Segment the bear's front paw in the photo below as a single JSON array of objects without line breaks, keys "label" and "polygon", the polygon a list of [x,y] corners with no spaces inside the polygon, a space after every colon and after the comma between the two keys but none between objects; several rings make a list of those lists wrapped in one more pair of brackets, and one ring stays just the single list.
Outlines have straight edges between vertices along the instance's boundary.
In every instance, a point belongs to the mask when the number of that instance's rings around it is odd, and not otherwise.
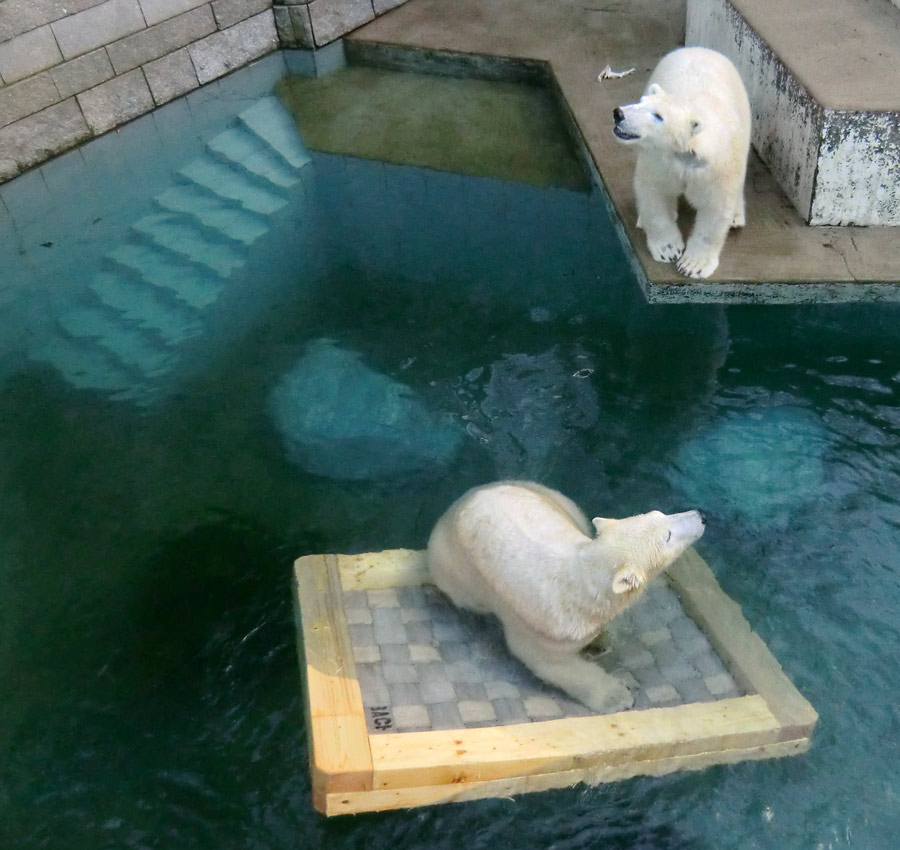
[{"label": "bear's front paw", "polygon": [[655,261],[662,262],[672,262],[678,260],[681,256],[685,247],[683,239],[680,234],[661,239],[652,239],[648,237],[647,243],[649,252]]},{"label": "bear's front paw", "polygon": [[694,278],[708,278],[717,268],[719,261],[718,252],[707,250],[692,250],[688,248],[677,263],[677,268],[682,274]]},{"label": "bear's front paw", "polygon": [[585,705],[597,713],[613,713],[631,708],[634,703],[634,698],[627,686],[616,678],[609,676],[601,687],[596,688],[584,701]]}]

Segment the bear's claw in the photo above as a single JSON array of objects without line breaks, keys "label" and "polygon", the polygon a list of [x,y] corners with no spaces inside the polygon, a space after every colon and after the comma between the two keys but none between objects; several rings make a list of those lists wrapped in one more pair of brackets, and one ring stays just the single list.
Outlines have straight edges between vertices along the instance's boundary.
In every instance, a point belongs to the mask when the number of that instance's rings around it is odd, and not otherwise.
[{"label": "bear's claw", "polygon": [[654,260],[661,262],[672,262],[677,260],[682,256],[684,249],[684,244],[683,240],[676,241],[672,240],[663,242],[652,242],[648,240],[648,248]]},{"label": "bear's claw", "polygon": [[687,276],[694,278],[707,278],[714,272],[718,265],[719,261],[718,254],[685,252],[677,262],[678,271]]}]

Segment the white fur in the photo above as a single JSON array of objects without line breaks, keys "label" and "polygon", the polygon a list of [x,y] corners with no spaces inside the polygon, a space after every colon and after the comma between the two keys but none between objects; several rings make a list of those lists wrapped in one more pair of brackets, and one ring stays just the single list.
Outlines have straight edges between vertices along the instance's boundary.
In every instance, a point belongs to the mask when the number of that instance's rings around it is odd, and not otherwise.
[{"label": "white fur", "polygon": [[[726,57],[708,48],[690,47],[672,51],[659,62],[640,101],[615,109],[615,134],[620,141],[638,148],[634,185],[639,227],[645,230],[649,252],[657,262],[675,261],[682,274],[705,279],[715,270],[729,229],[745,224],[744,185],[750,141],[751,115],[746,91],[737,70]],[[696,220],[686,246],[677,225],[677,200],[682,194],[696,211]]]},{"label": "white fur", "polygon": [[428,566],[434,582],[457,606],[499,616],[510,651],[536,674],[599,713],[630,708],[634,699],[623,683],[578,654],[616,615],[636,599],[644,585],[702,535],[705,522],[696,510],[668,516],[656,511],[624,519],[594,519],[592,524],[573,502],[560,493],[529,481],[506,481],[473,488],[456,501],[438,521],[428,542]]}]

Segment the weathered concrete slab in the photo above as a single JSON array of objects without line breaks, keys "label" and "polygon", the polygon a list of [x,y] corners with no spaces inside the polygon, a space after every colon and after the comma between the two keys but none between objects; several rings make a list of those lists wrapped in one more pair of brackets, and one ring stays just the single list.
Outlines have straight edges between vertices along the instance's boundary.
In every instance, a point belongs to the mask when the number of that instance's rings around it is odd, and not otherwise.
[{"label": "weathered concrete slab", "polygon": [[686,43],[711,47],[727,54],[738,67],[747,86],[754,114],[754,145],[804,219],[812,224],[900,225],[900,11],[886,4],[852,0],[829,6],[827,15],[814,0],[792,0],[788,5],[774,0],[687,0]]},{"label": "weathered concrete slab", "polygon": [[[436,53],[435,68],[446,73],[471,73],[487,56],[544,63],[566,106],[579,140],[598,172],[621,224],[622,234],[632,248],[639,280],[650,301],[799,302],[900,299],[900,240],[897,229],[886,227],[809,227],[767,169],[754,154],[751,160],[747,186],[748,226],[729,235],[718,270],[708,281],[694,281],[680,276],[672,265],[657,263],[647,253],[643,233],[637,229],[631,181],[634,167],[634,152],[616,142],[611,132],[613,107],[639,98],[654,65],[663,54],[684,43],[685,0],[636,0],[607,7],[570,0],[536,4],[530,0],[413,0],[353,33],[347,40],[350,54],[355,43],[396,56],[402,48],[417,50],[420,64]],[[597,74],[608,64],[615,69],[636,68],[634,75],[598,83]],[[687,229],[688,214],[680,224]]]}]

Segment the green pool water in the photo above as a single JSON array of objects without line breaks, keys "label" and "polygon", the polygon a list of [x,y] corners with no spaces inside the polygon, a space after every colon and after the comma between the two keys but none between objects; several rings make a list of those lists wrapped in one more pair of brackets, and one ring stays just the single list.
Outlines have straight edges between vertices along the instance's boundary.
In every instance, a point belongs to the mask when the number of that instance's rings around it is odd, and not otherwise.
[{"label": "green pool water", "polygon": [[[637,288],[601,197],[563,147],[547,96],[538,90],[472,93],[481,106],[438,134],[457,156],[406,164],[400,151],[413,142],[385,135],[379,151],[312,142],[321,127],[305,130],[309,155],[277,210],[246,254],[207,225],[205,237],[240,257],[206,306],[190,308],[172,291],[165,325],[97,301],[102,285],[138,285],[115,260],[122,245],[146,246],[140,231],[181,168],[210,156],[207,145],[272,88],[267,79],[235,95],[233,80],[202,99],[177,105],[1,189],[0,368],[0,848],[489,848],[741,848],[894,848],[900,816],[900,555],[900,313],[895,305],[739,307],[647,306]],[[312,811],[290,589],[290,563],[303,553],[423,546],[435,519],[466,487],[500,477],[531,477],[566,492],[593,516],[703,508],[710,520],[699,551],[820,716],[810,752],[802,756],[521,797],[325,821]],[[397,78],[399,99],[373,97],[391,89],[391,76],[353,70],[339,96],[347,108],[414,111],[425,91],[430,105],[460,102],[471,82]],[[109,352],[139,330],[152,354],[125,369]],[[477,171],[492,126],[493,161],[516,166]],[[97,312],[122,324],[97,337]],[[352,466],[342,462],[341,439],[357,453]]]}]

